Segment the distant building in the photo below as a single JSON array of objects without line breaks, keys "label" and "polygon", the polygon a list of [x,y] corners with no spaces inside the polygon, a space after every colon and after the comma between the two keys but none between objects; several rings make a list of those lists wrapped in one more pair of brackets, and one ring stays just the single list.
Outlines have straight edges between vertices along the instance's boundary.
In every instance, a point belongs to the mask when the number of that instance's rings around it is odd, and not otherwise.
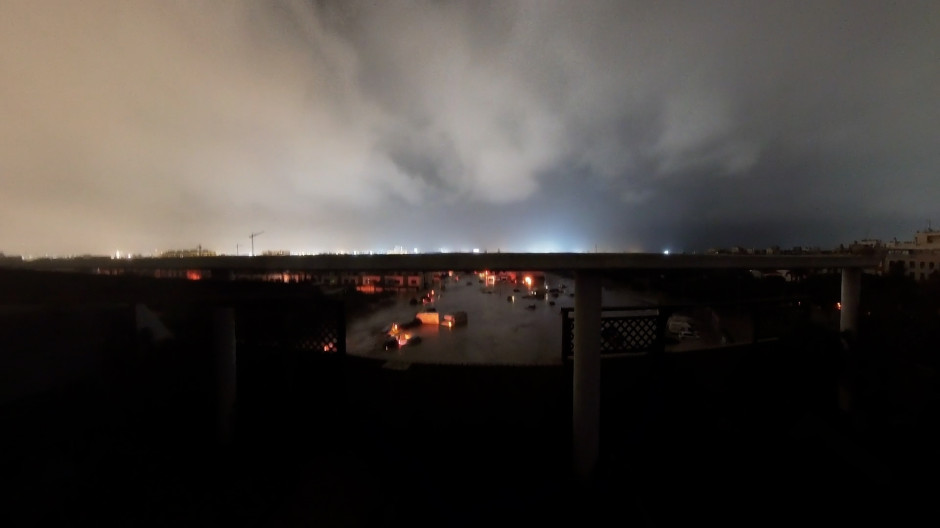
[{"label": "distant building", "polygon": [[885,246],[886,251],[884,269],[886,273],[906,275],[916,280],[925,280],[940,272],[940,231],[928,229],[916,232],[913,241],[899,242],[895,240]]},{"label": "distant building", "polygon": [[860,241],[855,241],[846,248],[844,245],[840,245],[838,252],[859,255],[872,255],[881,253],[885,251],[885,245],[881,240],[871,239],[864,239]]},{"label": "distant building", "polygon": [[874,248],[881,248],[886,245],[879,239],[862,239],[862,240],[854,242],[853,246],[869,247]]},{"label": "distant building", "polygon": [[340,280],[342,285],[347,286],[357,287],[362,284],[362,276],[358,274],[350,273],[345,273],[341,275]]},{"label": "distant building", "polygon": [[387,287],[400,288],[404,286],[405,282],[403,276],[399,274],[387,274],[383,276],[383,285]]},{"label": "distant building", "polygon": [[170,250],[162,252],[160,256],[164,258],[175,258],[198,257],[212,257],[217,256],[216,252],[205,249],[199,246],[195,249],[190,249]]},{"label": "distant building", "polygon": [[906,275],[916,280],[925,280],[940,272],[940,251],[936,250],[915,250],[906,249],[902,250],[889,250],[885,263],[885,269],[887,273]]},{"label": "distant building", "polygon": [[885,245],[889,249],[931,250],[940,250],[940,230],[927,229],[927,230],[915,232],[914,241],[908,241],[900,242],[895,240]]}]

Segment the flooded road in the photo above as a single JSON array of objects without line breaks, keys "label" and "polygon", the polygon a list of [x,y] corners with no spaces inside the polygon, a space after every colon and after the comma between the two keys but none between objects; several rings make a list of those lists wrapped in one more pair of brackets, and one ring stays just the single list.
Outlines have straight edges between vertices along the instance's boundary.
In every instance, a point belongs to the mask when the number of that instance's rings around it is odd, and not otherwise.
[{"label": "flooded road", "polygon": [[[434,302],[426,305],[409,305],[409,299],[422,296],[423,292],[402,294],[391,305],[352,322],[347,330],[347,351],[350,355],[414,363],[543,365],[561,363],[562,308],[574,306],[574,280],[546,275],[546,287],[537,289],[540,294],[537,298],[525,298],[526,286],[502,282],[484,289],[477,276],[469,275],[445,281],[446,291],[435,291]],[[467,313],[467,324],[453,327],[426,324],[403,331],[421,338],[421,342],[386,351],[383,345],[386,328],[392,324],[410,322],[417,313],[433,306],[441,315],[462,311]],[[608,306],[647,304],[625,292],[604,289],[603,303]],[[560,289],[557,299],[546,293],[552,288]]]}]

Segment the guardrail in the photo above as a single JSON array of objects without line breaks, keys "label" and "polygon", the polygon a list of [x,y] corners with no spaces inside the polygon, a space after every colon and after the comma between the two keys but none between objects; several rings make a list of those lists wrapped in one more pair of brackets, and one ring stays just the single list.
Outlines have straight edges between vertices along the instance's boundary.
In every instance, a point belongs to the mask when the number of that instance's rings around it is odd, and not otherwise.
[{"label": "guardrail", "polygon": [[[636,354],[660,351],[664,349],[665,341],[665,328],[668,315],[659,307],[642,306],[602,308],[600,335],[601,356],[615,354]],[[575,323],[573,315],[574,308],[561,308],[562,322],[562,336],[561,351],[563,363],[573,360]]]},{"label": "guardrail", "polygon": [[[673,315],[698,309],[719,309],[738,308],[747,311],[752,330],[749,335],[751,343],[780,338],[796,324],[809,320],[810,303],[804,298],[779,298],[731,302],[652,306],[619,306],[602,308],[600,331],[600,353],[602,357],[640,355],[664,351],[669,341],[668,321]],[[575,328],[574,307],[561,308],[562,327],[561,359],[564,364],[574,359],[574,336]],[[730,339],[721,345],[735,344]]]}]

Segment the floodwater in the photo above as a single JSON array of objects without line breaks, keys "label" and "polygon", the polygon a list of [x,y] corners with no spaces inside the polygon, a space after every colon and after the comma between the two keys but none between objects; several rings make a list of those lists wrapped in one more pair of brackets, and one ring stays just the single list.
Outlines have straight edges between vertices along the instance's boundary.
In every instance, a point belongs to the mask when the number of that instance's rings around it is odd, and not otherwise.
[{"label": "floodwater", "polygon": [[[574,306],[574,280],[547,275],[545,287],[539,288],[537,298],[526,298],[526,286],[503,282],[484,288],[475,274],[445,280],[445,291],[435,290],[434,302],[426,305],[409,305],[409,299],[421,296],[424,292],[401,294],[393,304],[352,322],[347,330],[347,353],[358,356],[414,363],[542,365],[561,363],[562,308]],[[467,324],[453,327],[426,324],[402,331],[421,338],[421,342],[389,350],[384,349],[385,329],[392,324],[410,322],[417,313],[428,308],[435,308],[441,315],[462,311],[467,313]],[[604,289],[602,302],[607,306],[648,304],[623,291]],[[560,292],[557,298],[547,294],[550,288],[558,288]]]}]

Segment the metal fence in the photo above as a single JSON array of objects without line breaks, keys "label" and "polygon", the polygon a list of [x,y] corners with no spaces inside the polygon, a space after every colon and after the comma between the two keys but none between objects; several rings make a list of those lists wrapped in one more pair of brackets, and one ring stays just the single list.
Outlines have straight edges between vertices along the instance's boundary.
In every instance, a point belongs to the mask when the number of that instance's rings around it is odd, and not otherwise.
[{"label": "metal fence", "polygon": [[323,299],[312,301],[278,299],[274,300],[246,303],[241,303],[235,306],[237,349],[255,352],[267,351],[301,352],[313,354],[345,354],[345,319],[342,303]]},{"label": "metal fence", "polygon": [[[732,308],[748,314],[748,318],[751,329],[744,342],[754,342],[778,339],[785,335],[798,325],[808,322],[811,303],[801,298],[761,299],[738,302],[687,305],[608,307],[602,308],[600,330],[600,352],[602,356],[640,355],[652,352],[664,351],[669,340],[668,323],[671,316],[695,310],[706,309],[715,318],[714,309],[725,309]],[[562,318],[562,341],[561,346],[562,362],[573,361],[575,324],[573,308],[563,308],[561,312]],[[713,327],[715,334],[721,334],[718,322],[714,320],[704,323]],[[721,340],[722,344],[735,344],[730,340]]]},{"label": "metal fence", "polygon": [[[645,307],[614,307],[602,309],[600,332],[601,355],[638,354],[664,350],[667,313],[660,309]],[[573,360],[575,323],[572,308],[563,308],[561,312],[562,318],[562,361]]]}]

